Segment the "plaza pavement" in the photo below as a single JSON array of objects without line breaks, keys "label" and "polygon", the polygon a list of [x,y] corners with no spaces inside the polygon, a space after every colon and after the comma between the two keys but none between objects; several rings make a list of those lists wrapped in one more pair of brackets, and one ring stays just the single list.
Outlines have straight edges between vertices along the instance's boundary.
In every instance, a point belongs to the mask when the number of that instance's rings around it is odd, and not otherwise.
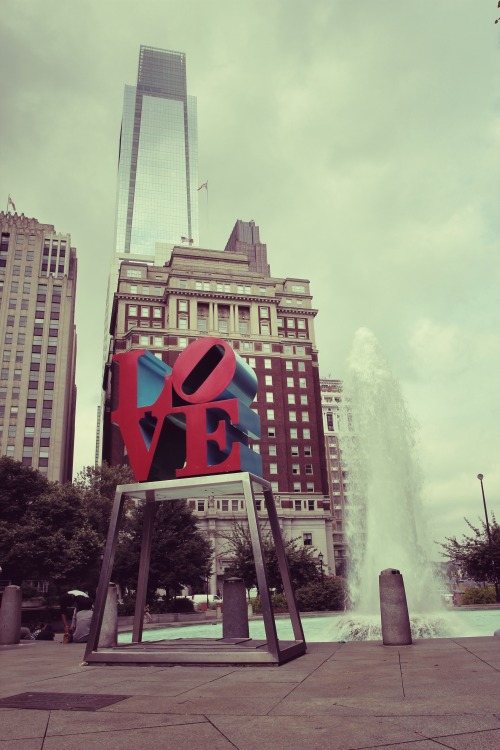
[{"label": "plaza pavement", "polygon": [[[0,699],[29,692],[28,708],[0,707],[0,750],[134,750],[140,748],[183,750],[345,750],[367,748],[389,748],[393,750],[500,750],[500,637],[421,640],[404,647],[385,647],[379,642],[311,643],[307,654],[281,667],[123,666],[81,666],[85,645],[63,645],[59,635],[54,642],[32,641],[0,648]],[[81,700],[106,701],[105,695],[116,702],[82,711]]]}]

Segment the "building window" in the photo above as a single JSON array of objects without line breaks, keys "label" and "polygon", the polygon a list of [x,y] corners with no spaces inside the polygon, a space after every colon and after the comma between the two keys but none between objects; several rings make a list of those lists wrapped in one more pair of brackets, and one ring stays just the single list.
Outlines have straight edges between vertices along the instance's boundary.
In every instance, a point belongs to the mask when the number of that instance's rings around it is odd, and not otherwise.
[{"label": "building window", "polygon": [[266,402],[269,403],[273,403],[274,399],[274,395],[273,392],[266,392]]},{"label": "building window", "polygon": [[297,327],[298,329],[305,330],[306,328],[306,320],[304,319],[298,318],[297,321]]},{"label": "building window", "polygon": [[304,372],[305,370],[305,362],[303,361],[298,361],[297,363],[297,367],[298,371],[300,371]]},{"label": "building window", "polygon": [[312,456],[312,453],[311,446],[304,446],[304,456]]},{"label": "building window", "polygon": [[297,421],[297,416],[296,411],[292,410],[290,410],[289,413],[289,420],[294,422]]},{"label": "building window", "polygon": [[277,450],[276,445],[270,445],[268,446],[269,450],[269,455],[272,456],[276,456],[277,454]]},{"label": "building window", "polygon": [[271,421],[275,419],[275,416],[274,409],[268,409],[267,412],[267,419]]},{"label": "building window", "polygon": [[269,317],[269,307],[260,307],[259,310],[261,319],[262,318],[264,318],[268,319]]},{"label": "building window", "polygon": [[295,404],[295,396],[296,395],[288,393],[287,396],[288,404],[292,405]]},{"label": "building window", "polygon": [[278,472],[278,467],[277,463],[270,463],[269,466],[269,473],[272,474],[277,474]]},{"label": "building window", "polygon": [[184,337],[179,337],[178,340],[178,345],[180,348],[184,348],[187,347],[188,343],[188,339]]},{"label": "building window", "polygon": [[292,464],[292,474],[296,474],[296,475],[300,474],[300,465],[298,464]]},{"label": "building window", "polygon": [[271,359],[265,358],[264,361],[264,368],[267,369],[272,369],[272,363]]},{"label": "building window", "polygon": [[300,396],[300,401],[301,405],[307,405],[308,403],[308,398],[307,394],[304,394]]},{"label": "building window", "polygon": [[[315,511],[315,500],[308,499],[310,500],[307,501],[308,505],[308,510],[311,511]],[[309,487],[309,484],[308,485]]]},{"label": "building window", "polygon": [[[302,511],[302,501],[300,500],[295,500],[294,503],[294,507],[295,511]],[[293,491],[296,492],[300,492],[301,490],[300,482],[294,482],[293,485]]]},{"label": "building window", "polygon": [[127,277],[130,278],[142,278],[142,271],[137,269],[129,269],[131,268],[127,269]]},{"label": "building window", "polygon": [[154,346],[157,347],[163,347],[163,337],[161,336],[155,336],[154,339]]},{"label": "building window", "polygon": [[293,369],[293,361],[287,360],[285,363],[285,369],[289,371],[292,371]]},{"label": "building window", "polygon": [[294,386],[294,381],[293,377],[287,377],[286,380],[286,384],[287,388],[293,388]]},{"label": "building window", "polygon": [[310,464],[306,464],[305,467],[305,473],[310,475],[313,474],[313,466]]},{"label": "building window", "polygon": [[138,313],[138,309],[136,305],[129,305],[128,308],[128,315],[131,317],[136,317]]},{"label": "building window", "polygon": [[291,455],[294,456],[298,456],[299,454],[299,447],[295,445],[292,445],[291,448]]},{"label": "building window", "polygon": [[314,492],[314,483],[312,482],[307,482],[306,489],[307,492]]},{"label": "building window", "polygon": [[235,512],[239,511],[239,501],[234,499],[232,500],[231,501],[231,509],[234,513]]},{"label": "building window", "polygon": [[298,432],[297,428],[290,428],[290,438],[293,439],[297,439],[298,437]]},{"label": "building window", "polygon": [[268,437],[275,437],[276,435],[276,431],[274,427],[269,427],[268,430]]},{"label": "building window", "polygon": [[326,416],[327,426],[327,430],[333,432],[334,430],[334,420],[332,412],[327,412]]},{"label": "building window", "polygon": [[157,319],[161,319],[162,315],[162,309],[157,307],[153,308],[153,317]]},{"label": "building window", "polygon": [[312,533],[306,532],[304,533],[303,534],[303,542],[304,546],[312,546]]},{"label": "building window", "polygon": [[306,382],[306,378],[301,378],[303,377],[299,378],[299,387],[301,388],[305,388],[307,387]]},{"label": "building window", "polygon": [[197,503],[197,510],[201,512],[205,510],[205,501],[203,500],[198,500]]},{"label": "building window", "polygon": [[306,439],[310,439],[310,429],[306,428],[304,429],[303,430],[303,438]]},{"label": "building window", "polygon": [[180,315],[178,321],[178,328],[181,330],[188,330],[188,320],[187,316],[183,315]]},{"label": "building window", "polygon": [[268,386],[272,386],[273,384],[273,380],[272,375],[265,375],[265,385]]},{"label": "building window", "polygon": [[302,414],[302,421],[307,422],[309,422],[309,413],[306,411],[304,411],[300,414]]},{"label": "building window", "polygon": [[273,493],[278,492],[279,490],[277,481],[271,481],[271,489]]},{"label": "building window", "polygon": [[150,343],[150,337],[148,336],[141,335],[139,339],[141,347],[142,346],[148,346]]},{"label": "building window", "polygon": [[187,312],[188,310],[188,301],[186,300],[178,300],[178,311],[181,312]]}]

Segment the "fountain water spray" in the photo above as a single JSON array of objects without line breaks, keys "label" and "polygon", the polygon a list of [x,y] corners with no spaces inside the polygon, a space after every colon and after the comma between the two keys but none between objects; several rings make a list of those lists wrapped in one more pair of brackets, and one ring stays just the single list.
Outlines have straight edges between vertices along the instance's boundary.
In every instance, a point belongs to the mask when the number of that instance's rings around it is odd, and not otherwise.
[{"label": "fountain water spray", "polygon": [[343,463],[347,473],[346,537],[349,550],[349,593],[353,614],[344,618],[342,640],[380,638],[378,578],[381,570],[395,568],[403,573],[413,635],[419,637],[440,634],[443,608],[427,554],[428,546],[421,501],[422,476],[416,456],[415,426],[408,413],[399,384],[388,365],[377,340],[371,331],[363,327],[356,334],[348,364],[350,369],[343,388],[352,421],[352,435],[342,441]]}]

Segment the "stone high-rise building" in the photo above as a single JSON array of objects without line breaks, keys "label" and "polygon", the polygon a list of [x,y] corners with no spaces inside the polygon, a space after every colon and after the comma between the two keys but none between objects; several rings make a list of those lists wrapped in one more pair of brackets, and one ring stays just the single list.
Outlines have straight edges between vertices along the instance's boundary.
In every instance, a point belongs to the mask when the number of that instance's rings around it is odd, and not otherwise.
[{"label": "stone high-rise building", "polygon": [[0,443],[0,452],[37,469],[51,480],[70,481],[72,476],[76,395],[75,377],[76,339],[74,318],[77,271],[76,251],[71,245],[71,235],[57,233],[52,225],[42,224],[34,219],[2,212],[0,216]]},{"label": "stone high-rise building", "polygon": [[[334,572],[331,514],[325,456],[318,360],[314,329],[315,310],[307,279],[273,277],[268,266],[266,246],[260,242],[258,227],[254,223],[238,221],[224,251],[178,246],[174,247],[167,262],[160,266],[136,260],[122,263],[111,318],[112,343],[110,355],[134,348],[147,349],[172,366],[180,352],[192,341],[202,336],[220,337],[228,341],[256,372],[259,384],[257,397],[253,405],[261,420],[262,438],[252,446],[261,453],[265,478],[271,482],[284,535],[288,538],[299,537],[305,545],[311,545],[324,554],[325,573]],[[218,589],[228,559],[219,535],[234,521],[246,518],[239,498],[215,498],[195,501],[200,528],[208,534],[215,547],[217,563],[211,591]],[[104,458],[114,465],[127,461],[119,431],[110,421],[113,384],[109,376],[104,421]]]},{"label": "stone high-rise building", "polygon": [[352,432],[351,415],[348,401],[343,392],[343,384],[341,380],[321,378],[320,382],[327,471],[328,475],[329,494],[331,499],[333,520],[333,537],[336,574],[346,576],[347,552],[347,546],[345,532],[345,508],[348,501],[348,475],[343,458],[343,448],[348,440],[355,439]]}]

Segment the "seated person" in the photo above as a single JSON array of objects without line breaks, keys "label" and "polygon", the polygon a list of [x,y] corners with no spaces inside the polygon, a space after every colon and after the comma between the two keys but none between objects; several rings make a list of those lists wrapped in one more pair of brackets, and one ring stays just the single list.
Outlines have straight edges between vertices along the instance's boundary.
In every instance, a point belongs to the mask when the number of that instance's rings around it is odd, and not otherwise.
[{"label": "seated person", "polygon": [[74,613],[71,627],[71,631],[73,635],[73,642],[78,643],[86,643],[88,639],[93,612],[92,611],[92,601],[87,597],[76,597],[76,608]]},{"label": "seated person", "polygon": [[50,641],[54,640],[55,635],[50,624],[51,623],[40,623],[39,628],[33,634],[34,640],[50,640]]},{"label": "seated person", "polygon": [[75,596],[69,593],[65,593],[60,596],[60,609],[61,619],[63,623],[64,628],[64,632],[68,632],[70,628],[72,620],[73,615],[75,610]]}]

